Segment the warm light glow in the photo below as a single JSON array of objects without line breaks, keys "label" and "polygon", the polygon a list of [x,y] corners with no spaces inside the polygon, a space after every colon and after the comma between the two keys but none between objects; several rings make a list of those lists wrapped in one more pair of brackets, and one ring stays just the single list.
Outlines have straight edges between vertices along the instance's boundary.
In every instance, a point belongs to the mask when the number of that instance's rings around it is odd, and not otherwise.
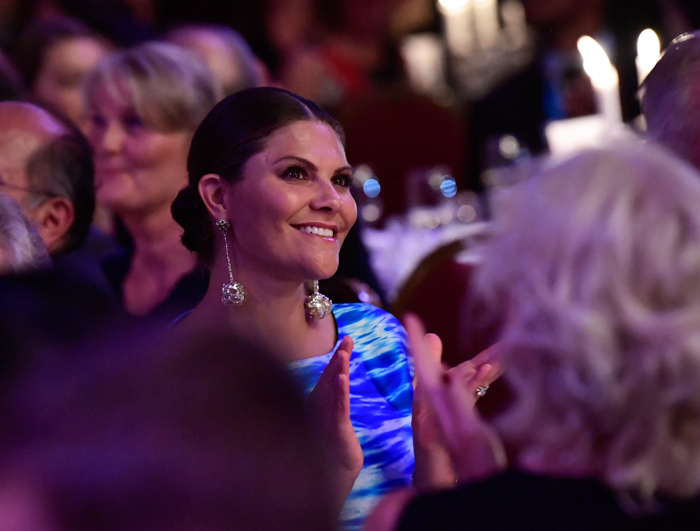
[{"label": "warm light glow", "polygon": [[645,29],[640,34],[637,43],[637,56],[641,68],[647,73],[654,67],[660,56],[660,42],[656,33],[650,29]]},{"label": "warm light glow", "polygon": [[439,0],[438,3],[440,9],[443,14],[450,14],[462,12],[465,10],[470,0]]},{"label": "warm light glow", "polygon": [[660,42],[656,33],[650,29],[645,29],[640,34],[637,43],[637,48],[638,56],[644,59],[645,61],[650,60],[657,61],[660,54]]},{"label": "warm light glow", "polygon": [[584,69],[589,76],[594,87],[599,88],[608,88],[618,85],[618,76],[609,59],[604,49],[592,38],[588,36],[582,36],[577,42],[578,49],[582,56]]},{"label": "warm light glow", "polygon": [[619,83],[617,71],[612,65],[605,51],[595,40],[588,36],[583,36],[578,40],[577,45],[583,59],[583,66],[591,81],[596,97],[598,112],[610,123],[617,123],[622,121],[619,91]]}]

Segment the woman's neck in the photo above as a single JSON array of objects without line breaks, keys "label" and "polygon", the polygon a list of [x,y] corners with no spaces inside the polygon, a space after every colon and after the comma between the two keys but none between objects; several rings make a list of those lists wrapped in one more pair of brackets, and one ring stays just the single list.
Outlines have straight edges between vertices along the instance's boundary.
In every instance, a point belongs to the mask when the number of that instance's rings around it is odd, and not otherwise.
[{"label": "woman's neck", "polygon": [[122,292],[125,309],[136,315],[145,315],[168,297],[179,280],[196,267],[196,256],[181,244],[181,229],[171,216],[155,215],[144,218],[137,224],[133,218],[126,217],[123,221],[133,240],[134,248],[129,269],[122,286]]},{"label": "woman's neck", "polygon": [[166,252],[175,250],[177,252],[179,247],[186,251],[180,241],[182,229],[174,220],[168,208],[142,215],[119,215],[133,242],[134,254],[161,256]]}]

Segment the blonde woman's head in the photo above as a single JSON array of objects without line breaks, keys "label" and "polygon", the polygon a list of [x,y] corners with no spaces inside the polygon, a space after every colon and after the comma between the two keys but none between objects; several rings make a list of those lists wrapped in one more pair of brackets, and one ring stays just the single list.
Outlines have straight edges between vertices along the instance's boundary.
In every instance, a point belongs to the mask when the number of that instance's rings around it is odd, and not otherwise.
[{"label": "blonde woman's head", "polygon": [[193,132],[207,113],[223,96],[222,88],[206,66],[194,53],[173,44],[161,42],[148,42],[132,48],[116,52],[103,59],[88,75],[83,88],[89,108],[100,108],[101,89],[106,91],[112,98],[134,108],[137,115],[151,129],[170,132],[175,131]]}]

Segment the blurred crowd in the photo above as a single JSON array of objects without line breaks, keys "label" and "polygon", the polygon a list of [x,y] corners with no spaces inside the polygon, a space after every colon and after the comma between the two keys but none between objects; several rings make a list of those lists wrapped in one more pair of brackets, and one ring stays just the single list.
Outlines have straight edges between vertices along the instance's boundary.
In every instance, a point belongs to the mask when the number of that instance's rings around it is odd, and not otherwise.
[{"label": "blurred crowd", "polygon": [[[700,118],[700,8],[691,0],[521,0],[535,42],[532,57],[478,97],[466,97],[448,64],[440,95],[411,84],[403,42],[414,34],[442,35],[444,21],[432,0],[198,0],[15,0],[0,3],[0,528],[14,531],[232,529],[355,529],[683,529],[700,525]],[[436,173],[474,199],[476,218],[488,227],[477,237],[446,246],[423,261],[398,299],[390,300],[375,273],[363,234],[406,216],[416,200],[416,177]],[[566,157],[549,157],[545,123],[597,113],[594,91],[575,45],[583,34],[603,41],[619,71],[622,114],[634,134]],[[634,39],[647,26],[657,30],[666,52],[640,87],[635,72]],[[487,177],[493,169],[511,169],[518,182],[497,191]],[[376,194],[357,183],[360,166],[378,183]],[[371,218],[363,208],[370,198],[381,209]],[[504,137],[518,146],[504,153]],[[479,258],[465,264],[465,249]]]}]

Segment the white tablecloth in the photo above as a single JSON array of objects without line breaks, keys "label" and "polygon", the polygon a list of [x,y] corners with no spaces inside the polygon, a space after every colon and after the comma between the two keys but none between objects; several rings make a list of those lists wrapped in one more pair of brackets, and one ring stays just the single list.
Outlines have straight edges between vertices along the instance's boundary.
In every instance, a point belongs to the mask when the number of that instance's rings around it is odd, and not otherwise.
[{"label": "white tablecloth", "polygon": [[[402,285],[423,258],[439,247],[443,245],[459,239],[471,237],[484,232],[488,226],[488,222],[459,223],[455,222],[433,228],[416,228],[404,220],[394,220],[387,224],[386,228],[381,230],[369,228],[363,229],[363,241],[370,254],[371,264],[384,290],[389,301],[393,301]],[[467,255],[464,259],[469,260]]]}]

